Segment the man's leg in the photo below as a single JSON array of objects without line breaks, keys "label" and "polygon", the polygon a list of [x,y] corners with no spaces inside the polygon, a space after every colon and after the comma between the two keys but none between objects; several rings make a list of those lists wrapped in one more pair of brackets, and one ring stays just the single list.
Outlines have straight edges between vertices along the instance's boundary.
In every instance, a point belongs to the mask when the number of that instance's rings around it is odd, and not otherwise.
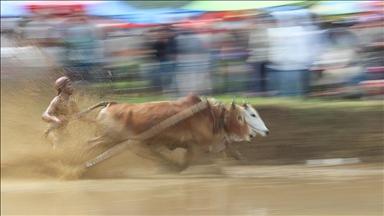
[{"label": "man's leg", "polygon": [[62,148],[62,144],[67,140],[71,139],[71,136],[66,129],[67,128],[58,128],[58,129],[51,131],[49,135],[49,139],[52,145],[53,149]]},{"label": "man's leg", "polygon": [[49,137],[49,141],[51,142],[52,146],[53,149],[57,149],[59,145],[59,137],[56,131],[51,131],[48,137]]},{"label": "man's leg", "polygon": [[252,83],[250,87],[250,90],[253,92],[262,92],[263,90],[263,70],[262,72],[263,67],[262,63],[258,62],[252,64],[253,72],[252,70],[251,77]]}]

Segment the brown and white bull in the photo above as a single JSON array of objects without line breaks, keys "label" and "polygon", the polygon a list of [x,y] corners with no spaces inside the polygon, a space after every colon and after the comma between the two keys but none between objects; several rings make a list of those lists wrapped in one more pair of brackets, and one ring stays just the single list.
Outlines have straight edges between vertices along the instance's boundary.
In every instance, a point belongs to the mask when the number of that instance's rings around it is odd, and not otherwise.
[{"label": "brown and white bull", "polygon": [[[243,110],[233,102],[227,106],[212,99],[207,99],[207,106],[193,115],[180,121],[175,121],[175,123],[167,128],[143,139],[139,138],[141,134],[160,124],[166,119],[192,107],[192,106],[202,102],[202,98],[196,94],[190,93],[187,97],[175,101],[153,102],[136,104],[120,103],[112,103],[101,110],[98,116],[98,122],[100,130],[100,136],[94,138],[89,141],[89,146],[92,147],[99,145],[111,145],[120,143],[129,140],[139,140],[142,146],[147,148],[160,143],[164,146],[172,150],[176,148],[182,148],[186,149],[184,160],[180,167],[182,170],[188,167],[198,148],[208,149],[212,149],[212,145],[230,140],[239,141],[249,141],[256,136],[256,131],[251,128],[246,121],[246,116]],[[153,151],[146,152],[153,155],[139,155],[149,158],[157,157],[161,158],[157,152]]]}]

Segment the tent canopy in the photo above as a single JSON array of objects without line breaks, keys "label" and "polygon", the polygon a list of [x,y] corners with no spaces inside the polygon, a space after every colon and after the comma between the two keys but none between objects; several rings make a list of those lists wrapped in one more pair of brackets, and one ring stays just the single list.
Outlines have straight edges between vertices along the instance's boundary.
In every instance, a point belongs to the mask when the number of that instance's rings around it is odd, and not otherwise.
[{"label": "tent canopy", "polygon": [[195,10],[204,11],[223,11],[242,10],[257,9],[273,7],[286,5],[299,3],[301,2],[305,2],[305,0],[301,0],[296,1],[194,1],[180,8],[183,9]]},{"label": "tent canopy", "polygon": [[20,6],[20,4],[25,3],[25,1],[1,1],[1,17],[18,17],[26,15],[33,15],[25,8]]},{"label": "tent canopy", "polygon": [[140,9],[134,8],[136,7],[131,6],[126,3],[122,1],[106,1],[96,4],[89,4],[85,5],[85,10],[87,15],[98,16],[116,16],[139,13]]},{"label": "tent canopy", "polygon": [[279,7],[273,7],[261,9],[264,11],[269,12],[286,11],[299,10],[303,9],[303,7],[293,6],[277,6]]},{"label": "tent canopy", "polygon": [[157,9],[140,9],[134,13],[123,15],[116,15],[112,17],[120,19],[127,21],[131,23],[140,24],[161,24],[179,22],[188,19],[192,17],[197,17],[205,12],[194,11],[190,10],[186,10],[167,8],[161,8]]},{"label": "tent canopy", "polygon": [[32,13],[39,14],[69,14],[77,12],[84,12],[85,8],[84,9],[85,5],[98,4],[101,2],[97,1],[23,1],[22,3],[17,6],[19,7],[28,10]]},{"label": "tent canopy", "polygon": [[144,9],[136,8],[122,1],[107,1],[97,4],[91,4],[85,5],[85,11],[87,15],[98,16],[106,16],[125,21],[132,23],[141,24],[153,24],[170,23],[184,20],[191,17],[200,15],[204,12],[193,10],[188,10],[168,8],[162,8]]},{"label": "tent canopy", "polygon": [[368,11],[370,10],[369,5],[368,6],[365,2],[357,1],[322,1],[318,3],[311,7],[311,11],[316,14],[324,16],[340,15],[345,14],[351,14],[363,12]]},{"label": "tent canopy", "polygon": [[190,10],[170,9],[166,9],[168,10],[160,11],[155,14],[157,24],[158,23],[169,23],[180,22],[190,18],[197,17],[205,13],[203,12]]}]

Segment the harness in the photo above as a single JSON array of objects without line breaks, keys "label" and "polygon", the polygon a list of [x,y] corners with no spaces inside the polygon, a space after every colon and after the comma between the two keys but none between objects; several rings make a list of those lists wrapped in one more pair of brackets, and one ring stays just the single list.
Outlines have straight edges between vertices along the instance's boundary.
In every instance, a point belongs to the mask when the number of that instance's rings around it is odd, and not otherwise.
[{"label": "harness", "polygon": [[[222,109],[221,102],[218,107],[218,115],[219,119],[215,118],[215,115],[213,109],[209,109],[211,115],[213,119],[213,134],[217,134],[224,126],[227,122],[228,124],[229,119],[224,109]],[[207,102],[208,106],[210,106],[209,102],[208,104]],[[223,111],[223,113],[220,113],[220,111]],[[220,110],[221,108],[222,110]]]},{"label": "harness", "polygon": [[197,113],[206,108],[207,108],[208,104],[209,104],[208,100],[204,99],[202,101],[192,106],[188,109],[186,109],[164,120],[160,123],[143,132],[135,137],[130,139],[132,139],[145,140],[173,125]]}]

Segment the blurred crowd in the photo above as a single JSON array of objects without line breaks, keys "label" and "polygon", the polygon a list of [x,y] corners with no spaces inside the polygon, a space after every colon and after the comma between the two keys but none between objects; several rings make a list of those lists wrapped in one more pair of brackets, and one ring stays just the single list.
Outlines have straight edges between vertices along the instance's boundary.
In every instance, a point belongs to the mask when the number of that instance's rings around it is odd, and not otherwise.
[{"label": "blurred crowd", "polygon": [[129,26],[110,20],[104,20],[75,12],[65,17],[58,18],[49,14],[36,16],[27,20],[17,20],[17,28],[6,28],[2,21],[2,34],[6,34],[13,39],[17,38],[20,44],[38,46],[44,49],[54,48],[58,50],[52,58],[63,67],[70,78],[74,80],[83,80],[91,83],[120,82],[133,83],[130,88],[136,91],[151,90],[174,96],[184,96],[189,92],[207,95],[214,93],[246,92],[251,95],[270,95],[293,96],[304,95],[314,90],[318,86],[331,85],[342,86],[355,85],[367,79],[367,68],[384,66],[383,59],[383,15],[379,16],[367,21],[345,20],[339,22],[322,20],[305,9],[249,15],[247,18],[211,21],[201,20],[188,23],[170,22],[157,25]]}]

